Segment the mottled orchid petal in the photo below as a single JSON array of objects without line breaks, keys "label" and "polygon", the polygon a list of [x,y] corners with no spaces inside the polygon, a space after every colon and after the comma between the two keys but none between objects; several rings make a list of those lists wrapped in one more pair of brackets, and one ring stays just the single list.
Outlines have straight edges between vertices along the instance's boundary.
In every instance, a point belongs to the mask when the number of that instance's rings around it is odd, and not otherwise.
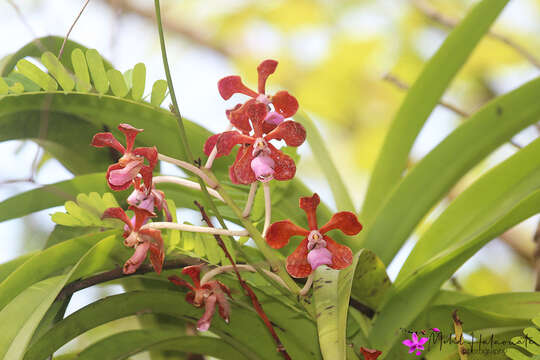
[{"label": "mottled orchid petal", "polygon": [[292,236],[307,236],[309,233],[309,231],[303,228],[296,225],[289,220],[284,220],[273,223],[269,226],[267,230],[265,238],[269,246],[275,249],[281,248],[288,244],[289,241]]},{"label": "mottled orchid petal", "polygon": [[123,145],[120,144],[109,131],[105,133],[99,133],[95,134],[92,140],[91,145],[97,147],[109,147],[113,148],[124,155],[126,152],[126,150]]},{"label": "mottled orchid petal", "polygon": [[172,275],[168,277],[168,280],[175,284],[176,285],[186,287],[194,291],[196,290],[195,287],[183,279],[179,277],[176,275]]},{"label": "mottled orchid petal", "polygon": [[230,168],[231,181],[236,184],[250,184],[256,181],[256,177],[254,173],[251,168],[251,161],[253,160],[252,147],[251,145],[246,147],[241,147],[235,161]]},{"label": "mottled orchid petal", "polygon": [[153,178],[153,168],[150,167],[146,165],[145,165],[140,169],[139,173],[144,182],[145,186],[144,189],[147,195],[150,193],[153,186],[152,182]]},{"label": "mottled orchid petal", "polygon": [[161,273],[163,265],[164,259],[164,246],[160,231],[155,229],[144,229],[139,232],[143,235],[149,236],[153,240],[147,241],[150,245],[150,260],[154,269],[157,274]]},{"label": "mottled orchid petal", "polygon": [[146,242],[144,242],[137,245],[134,253],[131,258],[126,261],[123,267],[123,274],[131,274],[135,272],[145,260],[150,244]]},{"label": "mottled orchid petal", "polygon": [[257,179],[262,182],[268,182],[273,178],[275,161],[268,156],[263,153],[261,153],[253,159],[251,163],[251,167]]},{"label": "mottled orchid petal", "polygon": [[265,123],[269,123],[273,125],[278,125],[283,122],[285,118],[280,114],[274,111],[269,111],[264,119]]},{"label": "mottled orchid petal", "polygon": [[270,150],[270,157],[275,161],[274,169],[274,173],[273,178],[280,181],[284,181],[292,179],[295,175],[296,171],[296,167],[293,159],[276,148],[272,145],[268,143],[268,147]]},{"label": "mottled orchid petal", "polygon": [[172,216],[167,202],[166,202],[164,193],[160,190],[153,189],[151,192],[151,196],[152,196],[154,200],[154,204],[158,211],[165,211],[166,218],[168,222],[172,222]]},{"label": "mottled orchid petal", "polygon": [[126,189],[130,186],[132,181],[137,175],[143,166],[142,161],[138,160],[132,160],[127,163],[124,167],[118,164],[114,164],[110,166],[108,172],[107,176],[108,182],[110,186],[113,190],[122,190]]},{"label": "mottled orchid petal", "polygon": [[118,219],[125,223],[129,228],[131,230],[133,229],[133,225],[130,219],[125,212],[121,207],[116,207],[114,208],[109,208],[105,210],[101,218],[103,219],[112,218]]},{"label": "mottled orchid petal", "polygon": [[306,137],[306,131],[304,127],[299,123],[294,121],[285,121],[280,124],[272,131],[265,136],[265,140],[269,141],[273,139],[280,140],[284,140],[287,145],[296,147],[301,145],[305,141]]},{"label": "mottled orchid petal", "polygon": [[241,93],[247,95],[251,97],[257,97],[258,94],[244,85],[242,81],[240,76],[233,75],[235,76],[228,76],[223,78],[218,81],[218,88],[219,92],[223,99],[227,100],[233,95],[237,93]]},{"label": "mottled orchid petal", "polygon": [[323,239],[327,242],[326,247],[332,254],[332,264],[328,266],[334,269],[339,270],[347,267],[351,265],[353,260],[353,256],[352,252],[350,248],[344,245],[339,244],[329,237],[324,234]]},{"label": "mottled orchid petal", "polygon": [[211,324],[212,318],[215,311],[215,306],[217,301],[216,296],[213,294],[206,299],[205,304],[205,311],[203,315],[199,320],[197,324],[197,330],[203,332],[208,330]]},{"label": "mottled orchid petal", "polygon": [[360,350],[364,358],[364,360],[376,360],[382,353],[381,351],[374,349],[372,349],[361,347]]},{"label": "mottled orchid petal", "polygon": [[295,251],[288,256],[286,262],[286,267],[287,271],[292,277],[299,278],[303,278],[308,276],[313,271],[307,259],[308,251],[307,247],[308,241],[307,237],[302,240],[302,241],[295,250]]},{"label": "mottled orchid petal", "polygon": [[155,146],[151,147],[140,147],[133,150],[132,153],[138,156],[141,156],[147,159],[149,163],[149,165],[152,169],[156,166],[158,159],[158,152],[157,148]]},{"label": "mottled orchid petal", "polygon": [[362,230],[362,226],[359,222],[356,215],[354,213],[347,211],[343,211],[337,213],[333,215],[329,222],[320,228],[319,231],[323,234],[331,230],[336,229],[341,230],[344,234],[349,235],[356,235]]},{"label": "mottled orchid petal", "polygon": [[[204,150],[205,155],[210,156],[213,150],[216,145],[218,139],[221,135],[221,133],[219,133],[211,136],[207,139],[204,145],[203,152]],[[219,157],[219,155],[216,155],[216,157]]]},{"label": "mottled orchid petal", "polygon": [[119,124],[118,129],[125,135],[126,139],[126,146],[127,152],[131,152],[133,148],[134,143],[135,139],[138,134],[139,133],[143,131],[143,129],[138,129],[128,124],[122,123],[123,124]]},{"label": "mottled orchid petal", "polygon": [[[224,292],[217,289],[214,292],[217,301],[218,309],[220,316],[224,319],[226,323],[229,323],[230,317],[230,306]],[[220,285],[215,285],[218,286]]]},{"label": "mottled orchid petal", "polygon": [[216,144],[217,156],[224,156],[229,154],[234,146],[240,144],[251,144],[256,140],[250,136],[244,135],[237,131],[228,131],[222,133],[218,138]]},{"label": "mottled orchid petal", "polygon": [[267,134],[269,133],[277,127],[277,125],[272,124],[266,121],[264,121],[262,125],[263,134]]},{"label": "mottled orchid petal", "polygon": [[311,230],[319,229],[318,228],[316,214],[316,209],[320,203],[320,199],[317,193],[314,193],[312,197],[301,197],[299,200],[299,207],[305,211],[307,216],[309,226]]},{"label": "mottled orchid petal", "polygon": [[324,247],[316,248],[310,251],[307,256],[307,259],[313,271],[322,265],[326,265],[330,266],[332,263],[332,253]]},{"label": "mottled orchid petal", "polygon": [[263,124],[265,119],[268,112],[268,106],[262,103],[254,101],[249,104],[249,106],[246,102],[247,109],[247,113],[252,123],[254,132],[253,136],[257,138],[263,136]]},{"label": "mottled orchid petal", "polygon": [[184,267],[182,271],[182,274],[188,275],[192,280],[196,288],[200,288],[200,273],[201,269],[204,264],[198,264],[200,265],[195,265]]},{"label": "mottled orchid petal", "polygon": [[252,129],[247,111],[249,104],[255,100],[251,99],[244,104],[237,104],[234,108],[230,110],[226,110],[227,117],[233,126],[238,129],[244,133],[249,133]]},{"label": "mottled orchid petal", "polygon": [[149,218],[154,217],[157,215],[151,211],[132,205],[131,205],[127,208],[135,213],[135,218],[134,231],[139,231],[140,228],[147,222]]},{"label": "mottled orchid petal", "polygon": [[261,94],[265,94],[265,85],[268,77],[275,72],[275,70],[278,64],[278,62],[274,60],[268,59],[269,60],[265,60],[259,64],[257,68],[258,76],[258,92]]},{"label": "mottled orchid petal", "polygon": [[297,99],[286,91],[278,91],[272,98],[272,103],[277,111],[286,118],[293,116],[297,112],[299,105]]}]

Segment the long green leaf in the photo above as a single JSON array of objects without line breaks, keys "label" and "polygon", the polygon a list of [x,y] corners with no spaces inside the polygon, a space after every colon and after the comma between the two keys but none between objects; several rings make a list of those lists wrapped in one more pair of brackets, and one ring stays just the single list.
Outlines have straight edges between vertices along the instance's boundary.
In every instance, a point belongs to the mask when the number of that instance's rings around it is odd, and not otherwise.
[{"label": "long green leaf", "polygon": [[410,150],[421,129],[454,77],[466,61],[483,36],[508,2],[508,0],[483,0],[471,10],[458,26],[450,33],[443,44],[425,66],[423,70],[408,92],[389,129],[372,174],[362,211],[364,218],[373,219],[388,195],[399,181],[406,166]]},{"label": "long green leaf", "polygon": [[363,246],[374,251],[384,263],[388,264],[418,223],[443,195],[449,191],[459,178],[486,156],[522,129],[538,120],[540,113],[540,104],[537,100],[540,89],[540,78],[530,82],[511,92],[492,101],[459,127],[414,167],[390,196],[371,226],[367,226]]}]

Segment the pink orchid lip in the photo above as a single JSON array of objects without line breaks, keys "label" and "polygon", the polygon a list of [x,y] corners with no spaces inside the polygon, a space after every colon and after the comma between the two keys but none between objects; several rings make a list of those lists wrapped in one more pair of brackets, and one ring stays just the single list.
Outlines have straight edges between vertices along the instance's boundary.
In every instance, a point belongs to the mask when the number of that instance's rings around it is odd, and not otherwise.
[{"label": "pink orchid lip", "polygon": [[262,152],[251,161],[251,167],[257,179],[262,182],[267,182],[273,179],[274,169],[275,163],[273,159],[263,153]]},{"label": "pink orchid lip", "polygon": [[112,170],[109,175],[109,182],[115,186],[121,186],[131,181],[136,177],[140,170],[143,164],[141,161],[135,160],[128,163],[125,167],[120,169]]},{"label": "pink orchid lip", "polygon": [[320,266],[323,265],[328,265],[332,264],[332,254],[329,250],[324,247],[320,247],[322,248],[317,248],[310,251],[307,256],[307,259],[310,264],[312,269],[314,270]]},{"label": "pink orchid lip", "polygon": [[136,245],[135,251],[132,257],[125,262],[123,269],[124,274],[130,274],[135,272],[145,260],[150,244],[149,242],[144,242]]},{"label": "pink orchid lip", "polygon": [[274,125],[278,125],[284,121],[284,116],[274,111],[269,111],[264,120],[266,122]]}]

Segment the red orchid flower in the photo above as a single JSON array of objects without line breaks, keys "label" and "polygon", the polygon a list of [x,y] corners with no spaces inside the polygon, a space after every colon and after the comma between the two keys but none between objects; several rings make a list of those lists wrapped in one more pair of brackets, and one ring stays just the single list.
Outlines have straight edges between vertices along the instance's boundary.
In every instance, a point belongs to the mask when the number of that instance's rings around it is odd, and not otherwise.
[{"label": "red orchid flower", "polygon": [[200,272],[203,264],[188,266],[183,268],[182,273],[191,277],[193,285],[175,275],[167,277],[171,282],[179,286],[187,287],[191,290],[186,295],[186,301],[196,307],[205,307],[205,311],[203,315],[197,323],[197,330],[202,331],[207,331],[210,327],[216,304],[217,303],[220,316],[224,319],[226,323],[229,323],[230,307],[225,294],[231,296],[229,288],[222,283],[216,280],[209,281],[201,285],[200,280]]},{"label": "red orchid flower", "polygon": [[[133,179],[141,172],[144,181],[150,189],[152,180],[152,172],[157,163],[158,155],[158,150],[154,147],[141,147],[133,149],[136,135],[144,130],[138,129],[128,124],[119,124],[118,129],[126,136],[126,148],[118,142],[110,132],[100,133],[94,135],[91,144],[96,147],[110,147],[120,152],[122,156],[117,163],[109,166],[106,177],[110,188],[117,191],[127,189],[131,184]],[[144,158],[148,161],[149,165],[144,165]]]},{"label": "red orchid flower", "polygon": [[167,221],[172,222],[172,217],[170,211],[166,202],[164,193],[160,190],[157,190],[153,184],[150,191],[148,191],[146,185],[141,183],[142,177],[141,175],[137,175],[133,181],[134,191],[128,196],[127,201],[128,204],[144,209],[150,212],[154,212],[154,207],[159,211],[164,210],[166,215]]},{"label": "red orchid flower", "polygon": [[236,131],[228,131],[209,137],[204,146],[204,153],[209,156],[215,146],[217,150],[216,157],[228,155],[235,145],[241,144],[235,161],[229,169],[229,174],[232,182],[236,184],[250,184],[258,180],[264,183],[273,179],[282,181],[289,180],[294,177],[296,170],[294,160],[271,144],[269,140],[284,140],[287,145],[298,147],[305,141],[306,131],[302,125],[294,121],[283,121],[275,129],[264,135],[263,124],[266,105],[261,103],[252,106],[249,110],[253,125],[254,135],[250,136]]},{"label": "red orchid flower", "polygon": [[164,258],[164,247],[162,238],[159,230],[147,228],[141,229],[142,226],[148,221],[150,217],[155,217],[156,214],[147,210],[132,205],[128,208],[135,212],[135,217],[131,221],[124,210],[119,207],[107,209],[101,218],[115,218],[124,222],[127,227],[123,234],[125,246],[136,248],[132,257],[125,262],[123,269],[123,274],[129,274],[134,273],[144,261],[149,250],[150,252],[150,260],[155,271],[159,274],[162,269]]},{"label": "red orchid flower", "polygon": [[381,351],[374,349],[372,349],[361,347],[360,350],[363,356],[364,360],[376,360],[382,353]]},{"label": "red orchid flower", "polygon": [[[226,113],[233,126],[247,134],[252,130],[249,121],[249,108],[255,104],[263,104],[264,113],[263,118],[263,127],[266,133],[272,130],[286,118],[293,116],[296,112],[298,108],[298,102],[295,97],[291,95],[286,91],[280,91],[272,96],[265,94],[266,79],[275,72],[278,62],[274,60],[265,60],[257,66],[258,76],[258,91],[256,92],[245,86],[239,76],[227,76],[218,81],[218,89],[223,99],[228,100],[234,93],[242,93],[252,98],[243,104],[238,104],[232,109],[227,111]],[[273,104],[275,111],[269,111],[268,104]]]},{"label": "red orchid flower", "polygon": [[303,197],[299,199],[299,205],[306,213],[310,230],[307,230],[296,225],[289,220],[281,221],[271,224],[266,233],[266,240],[270,247],[278,249],[284,247],[292,236],[300,235],[305,237],[293,253],[287,257],[286,268],[290,275],[297,278],[308,277],[319,265],[327,265],[334,269],[342,269],[352,264],[352,251],[346,246],[337,243],[324,233],[337,228],[347,235],[355,235],[362,230],[362,226],[358,221],[356,215],[351,212],[345,211],[339,212],[333,215],[329,222],[318,229],[316,214],[316,209],[320,202],[320,197],[316,193],[311,197]]}]

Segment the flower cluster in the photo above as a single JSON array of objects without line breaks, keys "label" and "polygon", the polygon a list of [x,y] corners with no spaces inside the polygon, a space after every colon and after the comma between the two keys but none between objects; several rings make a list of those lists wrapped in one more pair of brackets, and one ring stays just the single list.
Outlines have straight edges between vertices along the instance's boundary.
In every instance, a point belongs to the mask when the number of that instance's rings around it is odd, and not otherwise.
[{"label": "flower cluster", "polygon": [[338,212],[323,226],[319,228],[317,223],[316,210],[320,202],[320,198],[316,193],[311,197],[301,197],[298,206],[306,212],[309,230],[303,228],[296,225],[289,220],[285,220],[274,223],[269,227],[266,236],[267,243],[273,248],[279,249],[287,245],[291,236],[304,236],[304,238],[293,253],[287,257],[286,268],[290,275],[297,278],[307,277],[319,266],[326,265],[334,269],[342,269],[352,264],[353,255],[349,247],[337,243],[326,234],[329,230],[338,229],[347,235],[355,235],[361,231],[362,227],[354,213],[346,211]]},{"label": "flower cluster", "polygon": [[126,148],[109,132],[95,134],[92,140],[92,145],[96,147],[109,147],[119,152],[121,156],[117,162],[109,166],[106,177],[109,187],[116,191],[125,190],[133,185],[134,189],[127,199],[129,209],[135,213],[134,217],[130,219],[122,208],[110,208],[105,211],[102,218],[115,218],[125,222],[123,238],[125,246],[135,249],[133,256],[124,264],[123,273],[128,274],[135,272],[144,261],[149,250],[150,260],[156,272],[160,273],[164,259],[163,241],[159,229],[140,229],[152,217],[156,216],[154,209],[160,211],[164,210],[169,222],[172,218],[165,201],[164,193],[156,189],[152,183],[153,171],[157,163],[158,153],[156,147],[144,147],[134,148],[135,137],[144,130],[135,128],[128,124],[119,124],[118,128],[126,137]]},{"label": "flower cluster", "polygon": [[298,108],[298,101],[286,91],[280,91],[272,96],[265,94],[266,79],[275,71],[278,61],[270,60],[265,60],[258,67],[258,93],[245,86],[239,76],[228,76],[218,81],[218,88],[222,97],[226,100],[236,93],[244,94],[250,97],[244,104],[238,104],[232,109],[226,112],[227,117],[236,130],[228,131],[211,136],[206,142],[204,148],[205,154],[210,156],[214,150],[217,157],[228,155],[236,145],[240,145],[234,162],[229,169],[230,178],[233,183],[240,184],[250,184],[256,181],[266,182],[272,179],[281,180],[289,180],[293,178],[297,169],[292,158],[285,154],[269,142],[273,140],[284,140],[288,146],[298,147],[305,141],[306,133],[302,125],[292,120],[283,121],[295,114]]}]

